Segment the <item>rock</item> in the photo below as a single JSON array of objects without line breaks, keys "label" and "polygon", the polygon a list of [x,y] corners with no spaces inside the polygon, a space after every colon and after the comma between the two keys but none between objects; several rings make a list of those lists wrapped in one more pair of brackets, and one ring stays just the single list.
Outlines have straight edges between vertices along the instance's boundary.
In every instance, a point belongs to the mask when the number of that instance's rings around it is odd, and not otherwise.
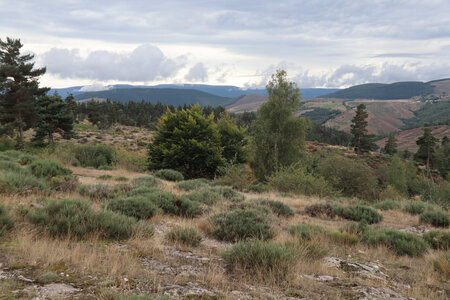
[{"label": "rock", "polygon": [[333,257],[326,257],[325,259],[329,267],[337,267],[345,271],[349,272],[358,273],[358,274],[366,277],[371,278],[382,280],[386,280],[388,276],[381,271],[379,265],[375,263],[371,263],[365,264],[347,261],[339,258]]},{"label": "rock", "polygon": [[333,281],[335,278],[333,276],[323,275],[318,275],[314,276],[310,275],[304,275],[302,276],[313,280],[314,280],[322,282],[326,282]]},{"label": "rock", "polygon": [[47,284],[40,288],[40,294],[45,298],[56,299],[64,296],[68,296],[76,293],[80,291],[81,291],[81,289],[75,288],[69,285],[65,284],[58,284],[52,283],[54,284]]},{"label": "rock", "polygon": [[170,285],[172,286],[167,286],[162,290],[164,290],[163,294],[167,296],[174,297],[179,297],[183,298],[192,297],[217,297],[215,293],[210,291],[203,288],[197,287],[184,286],[176,285]]},{"label": "rock", "polygon": [[387,287],[362,287],[358,286],[353,288],[353,291],[359,294],[358,299],[361,300],[377,299],[382,300],[389,300],[387,299],[394,300],[412,300],[415,298],[406,297],[402,295]]},{"label": "rock", "polygon": [[415,234],[419,236],[423,236],[423,234],[430,231],[430,230],[425,227],[425,226],[420,225],[417,225],[413,226],[409,226],[403,229],[398,230],[400,231]]},{"label": "rock", "polygon": [[20,275],[16,278],[19,280],[30,283],[34,282],[33,280],[23,277],[25,276]]}]

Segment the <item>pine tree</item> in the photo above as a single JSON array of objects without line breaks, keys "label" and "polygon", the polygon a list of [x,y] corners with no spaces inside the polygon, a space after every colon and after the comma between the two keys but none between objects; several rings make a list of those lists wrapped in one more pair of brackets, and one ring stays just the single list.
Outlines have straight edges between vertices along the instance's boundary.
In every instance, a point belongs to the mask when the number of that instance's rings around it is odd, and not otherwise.
[{"label": "pine tree", "polygon": [[367,129],[368,123],[366,120],[369,114],[365,111],[366,107],[364,104],[359,104],[356,110],[356,114],[352,120],[351,129],[351,133],[353,136],[351,144],[354,148],[355,152],[359,155],[359,154],[375,150],[378,147],[372,141],[373,135],[367,134]]},{"label": "pine tree", "polygon": [[390,155],[395,155],[393,154],[397,153],[397,145],[394,133],[390,133],[388,137],[387,141],[383,150],[383,152]]},{"label": "pine tree", "polygon": [[32,54],[20,55],[20,50],[23,46],[19,39],[15,39],[7,38],[5,42],[0,39],[0,121],[2,125],[18,130],[18,137],[19,141],[23,141],[23,131],[31,127],[34,123],[36,119],[36,115],[35,102],[36,96],[44,95],[49,89],[47,88],[39,88],[38,77],[44,74],[46,70],[45,68],[34,69],[34,63],[30,61],[35,57]]},{"label": "pine tree", "polygon": [[52,96],[47,95],[39,97],[37,101],[38,113],[38,122],[36,122],[34,140],[41,143],[46,137],[50,145],[54,143],[53,137],[53,133],[59,133],[62,137],[67,139],[73,136],[73,115],[67,103],[62,100],[60,96],[56,94]]},{"label": "pine tree", "polygon": [[268,101],[261,106],[258,111],[258,118],[254,121],[251,131],[254,153],[251,165],[257,178],[262,181],[264,180],[274,172],[297,161],[301,158],[303,148],[306,137],[306,129],[309,125],[307,119],[295,117],[294,113],[298,110],[300,102],[300,96],[299,89],[295,83],[287,81],[285,70],[279,70],[272,77],[266,87],[268,94]]},{"label": "pine tree", "polygon": [[432,135],[431,130],[430,128],[424,128],[424,132],[423,136],[419,137],[416,143],[419,147],[419,148],[414,157],[415,160],[421,162],[426,163],[427,170],[429,170],[431,164],[434,158],[435,149],[439,139],[438,139]]}]

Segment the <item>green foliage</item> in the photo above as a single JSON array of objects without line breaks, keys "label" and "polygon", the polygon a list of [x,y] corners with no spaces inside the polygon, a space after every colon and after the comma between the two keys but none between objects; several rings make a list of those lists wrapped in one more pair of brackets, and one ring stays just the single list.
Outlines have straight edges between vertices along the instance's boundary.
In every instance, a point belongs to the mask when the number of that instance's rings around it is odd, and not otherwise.
[{"label": "green foliage", "polygon": [[97,179],[104,180],[109,180],[113,178],[113,176],[109,174],[105,174],[98,176]]},{"label": "green foliage", "polygon": [[371,246],[383,245],[390,249],[398,255],[421,256],[428,251],[428,246],[423,239],[413,234],[409,233],[402,232],[395,230],[382,228],[384,229],[369,229],[364,232],[361,239],[363,242]]},{"label": "green foliage", "polygon": [[72,150],[77,161],[84,167],[90,167],[99,168],[103,166],[110,166],[114,165],[117,161],[116,154],[115,150],[110,146],[100,144],[96,145],[86,144],[84,145],[78,145],[72,149]]},{"label": "green foliage", "polygon": [[380,192],[379,197],[380,200],[401,200],[404,198],[393,186],[389,185],[386,188]]},{"label": "green foliage", "polygon": [[243,190],[245,186],[249,186],[255,184],[255,179],[251,170],[248,165],[242,164],[232,164],[228,163],[221,167],[220,167],[218,171],[221,177],[215,179],[215,183],[221,185],[227,185],[239,190]]},{"label": "green foliage", "polygon": [[439,210],[435,210],[437,211],[427,211],[421,214],[420,217],[420,222],[423,223],[427,223],[432,225],[436,227],[442,227],[447,228],[450,224],[450,219],[447,213]]},{"label": "green foliage", "polygon": [[378,223],[383,220],[383,216],[374,209],[370,207],[361,205],[351,205],[345,206],[337,205],[333,207],[334,212],[339,216],[346,219],[354,221],[364,221],[370,224]]},{"label": "green foliage", "polygon": [[15,147],[14,141],[8,138],[4,137],[0,137],[0,152],[2,152],[8,150],[13,150]]},{"label": "green foliage", "polygon": [[203,205],[202,203],[196,201],[192,201],[188,199],[182,199],[178,202],[179,204],[179,214],[184,217],[191,218],[193,218],[202,214],[203,214],[204,210]]},{"label": "green foliage", "polygon": [[377,187],[377,179],[372,170],[372,169],[365,164],[361,162],[354,161],[348,158],[336,156],[332,156],[320,162],[318,173],[328,181],[335,190],[341,191],[343,195],[351,197],[356,196],[365,199],[373,199],[375,191]]},{"label": "green foliage", "polygon": [[404,211],[413,215],[418,215],[423,213],[426,211],[430,211],[435,209],[435,206],[432,204],[427,202],[419,201],[415,201],[413,202],[409,202],[404,205],[403,209]]},{"label": "green foliage", "polygon": [[152,187],[156,187],[159,185],[160,181],[156,178],[152,176],[147,176],[143,177],[139,177],[134,179],[133,182],[133,186],[138,187],[147,187],[151,188]]},{"label": "green foliage", "polygon": [[69,175],[66,175],[62,176],[57,176],[50,178],[46,179],[46,183],[52,190],[66,192],[72,192],[78,189],[79,187],[79,182],[77,177],[75,176]]},{"label": "green foliage", "polygon": [[0,170],[4,171],[8,171],[19,172],[22,168],[17,163],[12,161],[0,160]]},{"label": "green foliage", "polygon": [[168,214],[179,215],[180,213],[179,202],[178,204],[177,200],[173,194],[169,192],[165,191],[158,190],[154,190],[154,191],[142,195],[146,200],[151,202],[161,209],[164,213]]},{"label": "green foliage", "polygon": [[[446,176],[450,176],[450,143],[446,143],[448,144],[443,144],[435,153],[433,165],[433,167],[440,171],[441,177],[446,178]],[[447,181],[449,181],[448,178]]]},{"label": "green foliage", "polygon": [[23,193],[41,190],[41,191],[47,189],[46,184],[42,180],[37,178],[27,169],[20,168],[19,170],[13,171],[12,170],[0,172],[0,192],[12,193],[13,192]]},{"label": "green foliage", "polygon": [[414,157],[415,160],[423,163],[426,164],[428,170],[430,166],[434,161],[435,148],[437,143],[439,140],[432,135],[431,130],[430,128],[423,128],[424,132],[423,136],[419,137],[416,142],[416,143],[419,147],[419,148],[415,154]]},{"label": "green foliage", "polygon": [[120,181],[122,182],[130,180],[126,177],[124,176],[117,176],[119,177],[115,177],[114,180],[116,181]]},{"label": "green foliage", "polygon": [[268,179],[268,185],[281,192],[290,192],[298,194],[302,194],[310,196],[313,195],[321,197],[336,195],[338,194],[322,176],[315,176],[306,172],[304,167],[299,164],[294,164],[288,167],[284,167],[272,174]]},{"label": "green foliage", "polygon": [[196,201],[207,205],[212,205],[225,200],[220,193],[217,192],[212,189],[208,188],[205,188],[200,190],[192,192],[188,194],[185,194],[181,197],[192,201]]},{"label": "green foliage", "polygon": [[250,132],[252,139],[253,156],[251,162],[251,166],[258,180],[265,181],[274,172],[284,166],[288,166],[297,161],[301,156],[306,136],[306,129],[309,125],[309,121],[304,118],[297,118],[294,114],[298,109],[300,101],[300,94],[297,85],[293,82],[288,82],[286,78],[287,74],[282,70],[278,70],[276,74],[273,74],[271,79],[267,85],[268,99],[258,110],[258,117],[253,123]]},{"label": "green foliage", "polygon": [[268,199],[257,199],[259,200],[255,200],[261,205],[268,206],[274,214],[278,215],[279,216],[289,217],[294,216],[294,212],[293,211],[290,207],[283,203],[282,202]]},{"label": "green foliage", "polygon": [[389,133],[388,138],[385,145],[383,149],[383,152],[390,155],[394,155],[397,151],[397,145],[394,133]]},{"label": "green foliage", "polygon": [[10,216],[8,212],[4,206],[0,204],[0,236],[2,236],[5,232],[14,228],[14,219]]},{"label": "green foliage", "polygon": [[134,218],[130,218],[110,211],[106,211],[102,210],[96,213],[88,202],[75,199],[65,199],[58,201],[51,201],[43,207],[35,209],[29,212],[28,217],[31,223],[43,226],[50,234],[54,236],[82,238],[86,237],[94,232],[99,232],[103,237],[120,239],[127,238],[132,234],[134,226],[136,222]]},{"label": "green foliage", "polygon": [[187,228],[178,228],[174,229],[169,232],[168,231],[167,237],[170,241],[175,242],[179,242],[186,245],[195,247],[199,245],[201,241],[202,237],[202,236],[195,228],[189,227],[185,227]]},{"label": "green foliage", "polygon": [[399,157],[395,155],[396,156],[393,156],[390,164],[387,171],[386,177],[387,183],[393,187],[402,195],[406,195],[407,193],[407,186],[406,169]]},{"label": "green foliage", "polygon": [[435,270],[447,278],[450,278],[450,252],[446,252],[439,255],[436,259],[432,260],[432,264]]},{"label": "green foliage", "polygon": [[450,250],[450,232],[442,231],[429,231],[423,235],[424,240],[434,249],[441,250]]},{"label": "green foliage", "polygon": [[389,200],[385,200],[375,203],[374,206],[375,208],[386,211],[387,210],[392,210],[401,208],[401,206],[399,202],[394,200],[391,200],[387,199]]},{"label": "green foliage", "polygon": [[113,186],[101,184],[96,184],[98,185],[84,185],[80,187],[78,191],[80,195],[89,197],[92,199],[110,199],[115,197],[116,195],[115,191]]},{"label": "green foliage", "polygon": [[187,180],[179,182],[174,186],[178,189],[180,189],[185,191],[189,191],[202,188],[207,186],[208,181],[204,179],[195,179],[191,180]]},{"label": "green foliage", "polygon": [[294,247],[290,245],[283,245],[255,240],[257,241],[243,242],[236,244],[230,249],[222,253],[222,257],[229,272],[234,272],[248,275],[258,277],[264,281],[271,281],[280,282],[286,278],[294,268],[300,256]]},{"label": "green foliage", "polygon": [[217,122],[217,126],[219,131],[221,147],[223,148],[222,155],[226,162],[238,163],[244,163],[247,159],[246,154],[244,148],[246,145],[245,135],[246,129],[241,127],[238,127],[235,122],[228,113],[224,113]]},{"label": "green foliage", "polygon": [[[307,131],[307,135],[306,137],[307,141],[312,141],[333,145],[349,146],[352,136],[348,133],[344,131],[337,130],[337,129],[322,125],[327,119],[335,118],[333,117],[342,112],[334,110],[324,110],[331,112],[323,118],[322,117],[316,118],[310,114],[323,109],[318,108],[314,108],[313,112],[304,113],[302,116],[309,117],[312,123],[311,127]],[[322,120],[326,120],[325,121],[322,124]]]},{"label": "green foliage", "polygon": [[450,115],[450,101],[443,101],[434,103],[428,102],[418,110],[414,112],[415,118],[404,119],[402,120],[404,124],[403,129],[407,129],[433,125],[442,124],[449,124],[448,116]]},{"label": "green foliage", "polygon": [[157,171],[153,174],[157,177],[170,181],[183,181],[184,179],[184,175],[179,172],[174,170],[168,169],[162,169]]},{"label": "green foliage", "polygon": [[305,207],[305,213],[311,217],[324,217],[328,218],[333,219],[336,215],[333,205],[329,203],[317,203]]},{"label": "green foliage", "polygon": [[254,238],[266,240],[274,235],[269,224],[269,217],[261,212],[261,210],[255,209],[234,209],[234,210],[217,214],[212,217],[211,220],[214,226],[214,229],[211,234],[220,240],[234,242]]},{"label": "green foliage", "polygon": [[310,240],[314,238],[316,236],[324,233],[327,231],[322,227],[317,225],[309,224],[302,224],[298,225],[294,225],[289,227],[289,233],[292,235],[305,240]]},{"label": "green foliage", "polygon": [[149,168],[153,170],[158,169],[173,169],[182,173],[185,177],[190,178],[213,177],[216,172],[218,167],[222,165],[224,161],[221,155],[223,149],[220,144],[220,135],[212,115],[206,118],[202,114],[201,108],[197,105],[189,109],[180,110],[173,113],[168,110],[164,116],[159,120],[156,133],[151,144],[149,146]]},{"label": "green foliage", "polygon": [[150,201],[144,196],[134,196],[123,199],[117,199],[119,198],[112,199],[107,202],[106,208],[113,211],[123,214],[127,216],[134,217],[137,219],[149,219],[155,215],[159,212],[158,208],[154,203]]},{"label": "green foliage", "polygon": [[35,161],[29,165],[29,168],[32,174],[37,177],[42,178],[48,178],[57,176],[61,176],[68,175],[72,174],[72,171],[64,166],[60,162],[52,160],[37,160]]},{"label": "green foliage", "polygon": [[367,129],[368,123],[366,120],[369,114],[365,111],[366,107],[364,104],[359,104],[356,109],[356,114],[352,120],[351,129],[351,133],[353,137],[351,141],[351,145],[353,146],[356,153],[359,154],[368,152],[377,149],[377,145],[372,142],[373,136],[368,134],[368,130]]},{"label": "green foliage", "polygon": [[331,242],[332,242],[339,245],[349,245],[349,246],[358,244],[360,240],[360,239],[358,235],[346,232],[342,232],[334,231],[335,232],[331,232],[327,233],[327,236]]},{"label": "green foliage", "polygon": [[244,200],[245,199],[244,195],[243,195],[239,193],[233,189],[228,187],[218,186],[214,186],[216,187],[210,187],[209,190],[214,192],[218,193],[228,201],[233,202],[240,202]]},{"label": "green foliage", "polygon": [[23,154],[19,156],[18,162],[22,165],[28,165],[32,163],[38,159],[36,156],[29,154]]}]

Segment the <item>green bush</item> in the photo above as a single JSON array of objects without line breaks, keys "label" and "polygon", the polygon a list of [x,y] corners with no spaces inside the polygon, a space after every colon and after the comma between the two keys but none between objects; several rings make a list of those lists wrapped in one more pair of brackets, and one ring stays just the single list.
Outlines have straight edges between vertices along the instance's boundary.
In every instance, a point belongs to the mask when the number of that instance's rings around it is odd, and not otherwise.
[{"label": "green bush", "polygon": [[74,191],[78,189],[80,184],[79,183],[77,176],[67,175],[65,176],[58,176],[47,179],[47,184],[52,190],[66,192],[70,192]]},{"label": "green bush", "polygon": [[358,235],[346,232],[342,232],[334,231],[335,232],[331,232],[327,233],[328,238],[334,243],[336,244],[345,245],[354,245],[358,244],[360,240],[358,236]]},{"label": "green bush", "polygon": [[184,178],[183,174],[177,171],[169,169],[162,169],[157,171],[153,174],[157,177],[170,181],[183,181],[184,179]]},{"label": "green bush", "polygon": [[83,238],[94,232],[100,232],[104,237],[121,239],[131,237],[136,220],[114,212],[102,210],[96,213],[88,202],[75,199],[65,199],[58,201],[49,201],[46,206],[33,210],[28,213],[28,217],[31,223],[41,225],[53,236]]},{"label": "green bush", "polygon": [[401,206],[399,202],[394,200],[384,200],[374,204],[375,209],[376,208],[384,211],[389,210],[399,209]]},{"label": "green bush", "polygon": [[159,213],[158,207],[152,202],[147,199],[143,196],[134,196],[123,199],[117,199],[117,198],[109,200],[106,206],[107,209],[117,212],[127,216],[134,217],[138,219],[148,219]]},{"label": "green bush", "polygon": [[98,184],[96,185],[85,185],[80,187],[78,191],[80,195],[89,197],[92,199],[110,199],[115,197],[116,193],[114,187],[109,185]]},{"label": "green bush", "polygon": [[262,205],[267,206],[270,208],[273,213],[279,216],[289,217],[294,216],[294,212],[293,211],[290,207],[283,203],[279,201],[276,201],[268,199],[259,199],[257,200],[256,200],[258,204]]},{"label": "green bush", "polygon": [[233,189],[229,187],[217,186],[213,187],[210,187],[209,190],[216,192],[223,196],[227,201],[234,202],[240,202],[244,200],[245,198],[244,196]]},{"label": "green bush", "polygon": [[168,231],[167,237],[170,241],[175,242],[179,242],[186,245],[193,246],[193,247],[198,246],[202,238],[201,234],[194,228],[190,227],[186,227],[188,228],[178,228],[174,229],[169,232]]},{"label": "green bush", "polygon": [[229,272],[238,273],[253,276],[265,281],[273,281],[280,282],[286,278],[293,270],[299,258],[299,255],[295,248],[291,246],[265,242],[257,240],[255,241],[237,243],[230,249],[222,253],[222,257]]},{"label": "green bush", "polygon": [[289,233],[292,235],[305,240],[310,240],[314,237],[321,234],[325,233],[327,231],[322,227],[317,225],[309,224],[302,224],[298,225],[294,225],[289,227]]},{"label": "green bush", "polygon": [[41,180],[32,175],[28,169],[19,168],[21,169],[14,171],[4,171],[0,172],[0,192],[12,193],[13,192],[24,193],[32,191],[43,190],[47,188],[45,183]]},{"label": "green bush", "polygon": [[420,217],[420,222],[423,223],[427,223],[432,225],[436,227],[442,227],[447,228],[450,224],[450,219],[447,213],[438,210],[436,211],[427,211],[421,214]]},{"label": "green bush", "polygon": [[182,199],[178,202],[179,204],[179,215],[189,218],[193,218],[200,215],[204,213],[204,207],[202,203],[196,201],[192,201],[187,199]]},{"label": "green bush", "polygon": [[18,163],[12,161],[0,160],[0,170],[5,171],[11,171],[16,172],[21,170],[22,169]]},{"label": "green bush", "polygon": [[317,177],[307,173],[301,165],[293,165],[282,169],[271,175],[268,179],[269,186],[281,192],[290,192],[298,194],[311,195],[322,197],[332,196],[338,194],[323,177],[319,176]]},{"label": "green bush", "polygon": [[423,213],[426,211],[431,211],[435,209],[435,207],[433,204],[425,202],[419,201],[414,201],[416,202],[412,202],[406,203],[404,207],[403,208],[404,211],[409,213],[413,215],[418,215]]},{"label": "green bush", "polygon": [[0,204],[0,236],[4,234],[5,232],[14,228],[14,221],[12,217],[10,216],[8,212],[4,206]]},{"label": "green bush", "polygon": [[77,161],[84,167],[91,167],[98,168],[104,166],[112,166],[117,162],[115,150],[111,147],[106,145],[101,144],[95,145],[85,144],[87,145],[78,145],[72,149],[72,150]]},{"label": "green bush", "polygon": [[354,221],[364,221],[370,224],[378,223],[383,220],[383,216],[374,209],[370,207],[361,205],[353,205],[345,206],[337,205],[333,207],[334,212],[339,216],[346,219]]},{"label": "green bush", "polygon": [[211,220],[214,226],[212,233],[212,235],[221,240],[234,242],[254,238],[266,240],[272,237],[273,233],[269,224],[270,221],[268,216],[262,213],[261,210],[253,209],[234,209],[234,210],[217,214],[212,217]]},{"label": "green bush", "polygon": [[117,181],[126,181],[130,180],[126,177],[122,176],[117,176],[119,177],[115,177],[114,180]]},{"label": "green bush", "polygon": [[377,186],[377,179],[370,167],[363,163],[357,162],[345,157],[334,156],[321,161],[319,168],[319,174],[328,181],[335,190],[341,191],[343,195],[351,197],[355,196],[364,199],[370,199],[374,198],[375,193]]},{"label": "green bush", "polygon": [[38,159],[36,156],[29,154],[23,154],[19,157],[18,162],[22,165],[28,165],[32,163]]},{"label": "green bush", "polygon": [[361,241],[371,246],[384,245],[398,255],[407,255],[412,257],[416,256],[420,256],[428,251],[428,246],[426,242],[421,238],[413,234],[409,233],[402,232],[395,230],[394,229],[382,229],[368,229],[362,234]]},{"label": "green bush", "polygon": [[450,250],[450,232],[440,231],[429,231],[423,235],[424,240],[434,249],[441,250]]},{"label": "green bush", "polygon": [[51,177],[68,175],[72,174],[72,171],[64,166],[60,162],[52,160],[37,160],[35,161],[29,165],[29,168],[32,174],[37,177],[42,178],[51,178]]},{"label": "green bush", "polygon": [[0,139],[0,152],[1,152],[14,149],[15,145],[14,141],[8,138],[2,137]]},{"label": "green bush", "polygon": [[406,197],[401,194],[393,187],[390,185],[388,185],[385,189],[381,191],[379,195],[379,199],[384,200],[401,200]]},{"label": "green bush", "polygon": [[219,202],[224,201],[224,199],[221,194],[218,193],[211,189],[207,188],[201,190],[192,192],[188,194],[185,194],[181,197],[192,201],[196,201],[207,205],[213,205]]},{"label": "green bush", "polygon": [[189,191],[202,188],[207,186],[208,181],[205,179],[194,179],[190,180],[187,180],[179,182],[174,186],[178,189],[180,189],[185,191]]},{"label": "green bush", "polygon": [[305,213],[311,217],[324,217],[332,219],[336,216],[336,214],[333,208],[333,205],[329,203],[317,203],[305,207]]},{"label": "green bush", "polygon": [[156,187],[159,185],[160,181],[156,178],[152,176],[146,176],[144,177],[139,177],[134,179],[132,183],[134,187],[144,187],[142,186],[149,187]]},{"label": "green bush", "polygon": [[165,213],[167,214],[178,215],[180,214],[180,210],[176,197],[171,193],[166,191],[158,190],[152,191],[154,192],[144,194],[140,196],[153,203],[158,207]]},{"label": "green bush", "polygon": [[108,180],[113,178],[113,176],[109,174],[105,174],[98,176],[97,179],[104,180]]},{"label": "green bush", "polygon": [[12,159],[13,160],[18,160],[19,158],[23,153],[23,152],[16,150],[7,150],[3,152],[2,153],[2,154]]}]

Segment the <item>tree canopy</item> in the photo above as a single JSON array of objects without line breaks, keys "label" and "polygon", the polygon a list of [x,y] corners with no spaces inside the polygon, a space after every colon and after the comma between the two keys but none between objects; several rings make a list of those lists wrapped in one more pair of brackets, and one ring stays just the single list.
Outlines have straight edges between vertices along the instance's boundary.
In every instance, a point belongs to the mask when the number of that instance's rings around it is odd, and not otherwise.
[{"label": "tree canopy", "polygon": [[351,133],[353,136],[351,143],[356,153],[359,154],[375,150],[377,148],[376,144],[372,142],[373,136],[368,134],[368,130],[367,129],[368,123],[366,120],[369,114],[365,111],[366,107],[364,104],[359,104],[356,109],[356,114],[352,120],[351,129]]}]

